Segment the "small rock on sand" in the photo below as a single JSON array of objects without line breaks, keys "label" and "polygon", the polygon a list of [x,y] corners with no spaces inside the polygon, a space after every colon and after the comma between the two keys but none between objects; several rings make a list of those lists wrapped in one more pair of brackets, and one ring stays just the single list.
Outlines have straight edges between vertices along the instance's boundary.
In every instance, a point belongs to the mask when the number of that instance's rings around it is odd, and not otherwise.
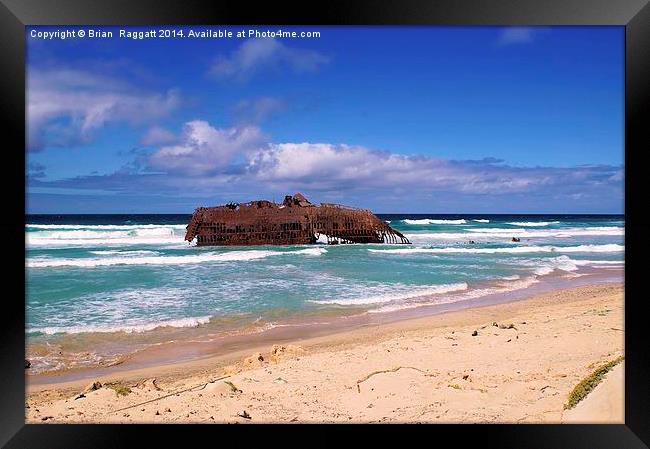
[{"label": "small rock on sand", "polygon": [[251,417],[246,410],[242,410],[244,411],[237,413],[237,416],[247,419],[251,419]]},{"label": "small rock on sand", "polygon": [[101,388],[102,388],[102,384],[99,381],[95,381],[87,385],[83,392],[84,393],[86,393],[97,390]]},{"label": "small rock on sand", "polygon": [[257,364],[264,361],[264,358],[260,352],[258,352],[248,357],[244,360],[244,363],[248,365],[252,365]]},{"label": "small rock on sand", "polygon": [[478,334],[477,330],[474,330],[471,335],[473,336],[477,336]]}]

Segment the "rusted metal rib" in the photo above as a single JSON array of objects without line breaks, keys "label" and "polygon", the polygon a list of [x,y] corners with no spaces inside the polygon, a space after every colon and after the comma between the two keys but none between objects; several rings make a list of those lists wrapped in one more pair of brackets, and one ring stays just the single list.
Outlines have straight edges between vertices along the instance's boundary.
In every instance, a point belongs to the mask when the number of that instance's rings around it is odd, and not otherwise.
[{"label": "rusted metal rib", "polygon": [[392,243],[411,244],[406,237],[366,209],[357,209],[340,205],[326,203],[318,206],[311,203],[299,192],[292,196],[286,196],[282,204],[262,200],[239,204],[230,203],[226,205],[208,208],[202,207],[196,209],[186,229],[185,240],[192,242],[196,237],[198,246],[225,245],[282,245],[315,243],[320,235],[326,235],[329,243]]}]

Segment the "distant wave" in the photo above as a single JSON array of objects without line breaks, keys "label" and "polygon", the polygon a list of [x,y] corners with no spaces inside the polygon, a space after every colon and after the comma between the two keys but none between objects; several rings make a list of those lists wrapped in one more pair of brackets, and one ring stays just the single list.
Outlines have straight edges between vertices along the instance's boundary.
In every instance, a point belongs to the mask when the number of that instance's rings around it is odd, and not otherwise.
[{"label": "distant wave", "polygon": [[152,224],[130,225],[94,225],[72,224],[59,225],[57,224],[26,224],[26,228],[41,229],[64,229],[75,230],[79,229],[102,230],[131,230],[136,229],[159,228],[163,227],[176,229],[185,230],[187,225],[183,224]]},{"label": "distant wave", "polygon": [[620,252],[624,251],[624,246],[617,244],[591,245],[583,245],[566,247],[554,246],[521,246],[490,248],[444,247],[446,248],[423,248],[377,249],[368,249],[369,252],[379,253],[392,254],[449,253],[489,254],[506,253],[564,253],[597,252]]},{"label": "distant wave", "polygon": [[434,240],[438,239],[443,240],[463,240],[485,238],[509,238],[513,237],[526,238],[568,238],[578,236],[624,236],[625,230],[620,227],[594,227],[590,228],[570,228],[539,230],[493,228],[473,229],[469,228],[459,232],[450,233],[446,232],[404,233],[411,241],[424,241],[425,239]]},{"label": "distant wave", "polygon": [[89,253],[102,256],[109,255],[120,255],[129,256],[150,255],[156,255],[160,253],[156,251],[142,250],[125,251],[115,250],[105,250],[103,251],[89,251]]},{"label": "distant wave", "polygon": [[326,299],[318,300],[309,300],[309,302],[320,304],[355,305],[361,305],[382,303],[401,300],[409,298],[433,295],[465,290],[468,288],[467,283],[444,284],[422,288],[415,288],[407,292],[401,293],[389,293],[365,297],[349,298]]},{"label": "distant wave", "polygon": [[102,246],[143,245],[161,245],[184,244],[184,235],[177,233],[178,227],[173,225],[168,226],[152,225],[130,227],[120,227],[118,231],[112,226],[106,225],[106,228],[97,227],[90,229],[72,229],[64,230],[49,228],[34,232],[26,232],[26,241],[28,247]]},{"label": "distant wave", "polygon": [[419,225],[438,224],[442,225],[446,224],[451,225],[466,224],[466,220],[462,219],[455,220],[433,219],[404,219],[403,222],[407,224],[414,225]]},{"label": "distant wave", "polygon": [[288,255],[286,256],[296,255],[319,256],[328,252],[323,248],[309,248],[301,250],[289,251],[251,250],[247,251],[232,251],[221,253],[210,253],[179,256],[153,256],[129,257],[83,258],[56,259],[46,258],[29,258],[26,264],[28,268],[65,267],[72,267],[89,268],[120,265],[181,265],[215,262],[247,261],[251,260],[262,259],[273,256]]},{"label": "distant wave", "polygon": [[482,223],[488,223],[491,221],[487,219],[475,219],[471,221]]},{"label": "distant wave", "polygon": [[509,222],[505,224],[507,224],[515,226],[532,227],[540,227],[547,226],[553,224],[558,224],[561,222],[557,221],[552,221],[548,222]]}]

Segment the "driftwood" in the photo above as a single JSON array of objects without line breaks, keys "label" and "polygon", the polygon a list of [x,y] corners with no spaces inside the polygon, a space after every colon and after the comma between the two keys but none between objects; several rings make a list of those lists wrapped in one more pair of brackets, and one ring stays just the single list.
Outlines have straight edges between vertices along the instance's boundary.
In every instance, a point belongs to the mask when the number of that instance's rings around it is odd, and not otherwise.
[{"label": "driftwood", "polygon": [[205,388],[208,384],[216,382],[227,378],[232,376],[228,375],[200,384],[181,390],[176,391],[144,402],[132,405],[112,411],[111,413],[119,412],[125,410],[148,404],[162,399],[182,393],[190,391],[200,387],[201,390]]},{"label": "driftwood", "polygon": [[396,372],[402,369],[412,369],[424,374],[426,376],[431,377],[435,376],[423,370],[415,367],[409,366],[400,366],[389,369],[375,371],[367,375],[363,378],[356,381],[358,391],[360,394],[360,384],[366,381],[372,377],[379,374],[390,373]]}]

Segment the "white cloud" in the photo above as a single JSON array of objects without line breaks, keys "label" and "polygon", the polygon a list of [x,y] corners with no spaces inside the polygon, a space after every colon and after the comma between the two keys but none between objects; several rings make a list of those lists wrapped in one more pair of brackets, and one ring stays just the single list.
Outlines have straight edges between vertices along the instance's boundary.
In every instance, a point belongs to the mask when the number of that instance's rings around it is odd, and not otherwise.
[{"label": "white cloud", "polygon": [[127,84],[102,75],[79,70],[63,69],[42,70],[30,67],[27,79],[27,103],[28,149],[37,151],[47,145],[58,146],[65,146],[88,142],[93,138],[95,132],[109,122],[124,121],[134,124],[141,124],[153,121],[167,115],[181,103],[178,92],[171,90],[164,93],[145,92]]},{"label": "white cloud", "polygon": [[262,70],[270,71],[286,68],[298,73],[315,71],[329,62],[329,58],[321,53],[311,50],[290,47],[277,40],[268,38],[256,38],[246,40],[239,48],[232,52],[230,56],[219,56],[215,61],[210,69],[210,73],[217,78],[229,78],[244,81],[249,79]]},{"label": "white cloud", "polygon": [[472,195],[495,195],[534,192],[543,192],[548,189],[570,193],[588,188],[603,188],[620,184],[621,167],[601,166],[582,166],[570,168],[536,167],[511,167],[496,159],[470,160],[450,160],[421,155],[407,155],[342,144],[316,143],[270,143],[258,127],[250,126],[220,129],[198,120],[186,124],[177,144],[162,147],[148,157],[148,168],[175,176],[191,175],[193,185],[207,188],[227,182],[231,184],[269,186],[280,189],[301,189],[324,192],[373,189],[383,191],[399,189],[422,192],[454,192]]},{"label": "white cloud", "polygon": [[189,175],[210,175],[227,168],[237,155],[245,155],[265,144],[266,138],[258,127],[251,126],[236,128],[218,129],[211,126],[207,121],[195,120],[185,124],[183,132],[175,145],[164,146],[149,156],[148,161],[150,168],[157,170],[163,170],[171,173]]}]

